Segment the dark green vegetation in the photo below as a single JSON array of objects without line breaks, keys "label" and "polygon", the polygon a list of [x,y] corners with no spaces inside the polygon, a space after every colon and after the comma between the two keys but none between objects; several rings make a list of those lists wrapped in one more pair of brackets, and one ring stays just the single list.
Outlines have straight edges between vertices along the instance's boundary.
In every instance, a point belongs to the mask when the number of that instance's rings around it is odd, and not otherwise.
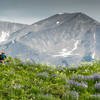
[{"label": "dark green vegetation", "polygon": [[100,100],[100,94],[99,96],[100,90],[100,63],[98,62],[89,63],[87,64],[85,63],[76,68],[70,66],[69,68],[63,67],[57,67],[39,64],[35,64],[33,65],[28,63],[24,64],[22,64],[20,60],[10,58],[10,62],[4,65],[0,65],[0,100]]}]

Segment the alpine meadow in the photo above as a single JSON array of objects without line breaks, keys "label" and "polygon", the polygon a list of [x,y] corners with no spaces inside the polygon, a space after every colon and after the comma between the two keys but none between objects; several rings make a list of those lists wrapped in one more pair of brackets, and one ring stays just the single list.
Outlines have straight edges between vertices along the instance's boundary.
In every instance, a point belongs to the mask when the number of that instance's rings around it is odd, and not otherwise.
[{"label": "alpine meadow", "polygon": [[100,100],[100,10],[99,12],[100,6],[100,0],[0,0],[0,100]]}]

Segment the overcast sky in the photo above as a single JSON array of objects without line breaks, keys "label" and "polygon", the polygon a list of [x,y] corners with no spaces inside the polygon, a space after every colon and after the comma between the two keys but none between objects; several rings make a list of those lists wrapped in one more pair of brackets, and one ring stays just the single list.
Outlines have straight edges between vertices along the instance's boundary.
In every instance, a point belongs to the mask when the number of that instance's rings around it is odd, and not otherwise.
[{"label": "overcast sky", "polygon": [[0,20],[2,20],[21,23],[31,24],[42,19],[46,18],[55,14],[60,13],[66,12],[67,13],[78,12],[82,12],[92,17],[98,21],[100,22],[100,0],[0,0]]}]

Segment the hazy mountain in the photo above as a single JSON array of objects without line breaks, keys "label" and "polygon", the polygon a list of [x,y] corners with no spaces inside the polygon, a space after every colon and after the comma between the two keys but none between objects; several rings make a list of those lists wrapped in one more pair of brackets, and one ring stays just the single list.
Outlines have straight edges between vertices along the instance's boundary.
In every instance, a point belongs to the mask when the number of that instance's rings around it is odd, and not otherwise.
[{"label": "hazy mountain", "polygon": [[20,56],[23,60],[29,59],[28,58],[35,61],[36,62],[40,62],[58,65],[65,65],[74,64],[78,64],[83,61],[90,61],[97,58],[100,59],[100,52],[99,54],[100,48],[100,43],[99,45],[100,39],[100,23],[96,21],[90,17],[82,13],[65,13],[61,14],[57,14],[48,18],[31,25],[24,28],[11,34],[9,37],[9,41],[5,43],[0,47],[5,49],[8,54],[14,57],[16,56]]},{"label": "hazy mountain", "polygon": [[8,38],[12,33],[17,31],[23,28],[29,26],[27,25],[21,24],[8,22],[2,21],[0,21],[0,43],[2,43],[4,41],[8,40]]}]

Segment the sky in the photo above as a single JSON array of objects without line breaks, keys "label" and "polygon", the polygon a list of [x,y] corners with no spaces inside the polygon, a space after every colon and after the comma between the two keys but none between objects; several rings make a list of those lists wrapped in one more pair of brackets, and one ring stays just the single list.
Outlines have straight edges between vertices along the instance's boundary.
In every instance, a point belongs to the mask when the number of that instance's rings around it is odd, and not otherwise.
[{"label": "sky", "polygon": [[62,13],[70,13],[81,12],[86,14],[91,17],[100,22],[100,0],[0,0],[0,20],[4,21],[8,21],[13,22],[27,24],[32,24],[38,21],[46,18],[55,14]]}]

